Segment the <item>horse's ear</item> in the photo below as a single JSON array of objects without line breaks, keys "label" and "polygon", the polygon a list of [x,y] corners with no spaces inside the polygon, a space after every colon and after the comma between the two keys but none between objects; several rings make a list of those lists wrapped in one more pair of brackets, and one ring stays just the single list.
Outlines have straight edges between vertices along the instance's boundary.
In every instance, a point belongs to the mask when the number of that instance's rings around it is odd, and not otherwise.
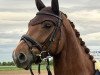
[{"label": "horse's ear", "polygon": [[58,0],[52,0],[51,6],[53,11],[56,15],[59,15],[59,5]]},{"label": "horse's ear", "polygon": [[37,8],[39,11],[44,8],[45,8],[45,6],[41,0],[35,0]]}]

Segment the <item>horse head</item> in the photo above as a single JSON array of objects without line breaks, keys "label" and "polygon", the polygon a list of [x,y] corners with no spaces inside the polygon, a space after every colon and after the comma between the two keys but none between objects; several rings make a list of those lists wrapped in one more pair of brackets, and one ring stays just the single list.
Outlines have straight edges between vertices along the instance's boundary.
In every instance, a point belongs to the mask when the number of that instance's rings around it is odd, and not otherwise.
[{"label": "horse head", "polygon": [[[37,9],[39,10],[39,11],[33,19],[31,20],[30,21],[28,25],[28,30],[26,34],[22,36],[22,37],[18,45],[14,51],[13,52],[13,57],[14,61],[17,66],[25,69],[29,69],[32,64],[32,63],[36,63],[37,64],[41,62],[41,56],[40,58],[41,54],[43,59],[44,58],[49,55],[48,54],[48,53],[52,56],[57,54],[60,53],[63,47],[64,40],[61,38],[63,37],[61,33],[62,33],[62,29],[61,28],[63,24],[62,21],[61,14],[62,14],[59,10],[59,5],[57,0],[52,0],[51,7],[46,7],[41,0],[35,0],[36,2]],[[45,54],[42,54],[43,53]]]}]

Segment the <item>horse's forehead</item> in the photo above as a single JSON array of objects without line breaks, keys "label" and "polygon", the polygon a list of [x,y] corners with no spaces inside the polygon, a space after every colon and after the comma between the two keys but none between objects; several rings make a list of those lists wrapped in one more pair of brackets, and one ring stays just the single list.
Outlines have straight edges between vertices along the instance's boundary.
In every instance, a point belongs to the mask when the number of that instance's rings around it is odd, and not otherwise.
[{"label": "horse's forehead", "polygon": [[[44,21],[49,20],[55,23],[56,25],[58,20],[56,17],[48,15],[36,15],[29,23],[29,25],[35,25],[43,22]],[[54,14],[50,7],[47,7],[43,9],[39,12],[37,13],[47,13]]]}]

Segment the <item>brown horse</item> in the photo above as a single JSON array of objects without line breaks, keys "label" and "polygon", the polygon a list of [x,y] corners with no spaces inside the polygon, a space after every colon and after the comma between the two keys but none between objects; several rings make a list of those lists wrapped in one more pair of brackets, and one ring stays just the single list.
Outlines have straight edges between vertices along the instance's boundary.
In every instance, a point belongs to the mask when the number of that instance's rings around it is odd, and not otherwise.
[{"label": "brown horse", "polygon": [[[31,20],[28,25],[28,30],[26,34],[26,35],[23,36],[17,47],[14,51],[13,53],[13,57],[14,61],[17,66],[25,69],[29,69],[32,64],[32,63],[36,62],[35,63],[39,62],[39,58],[38,61],[34,55],[39,55],[43,49],[47,52],[53,57],[54,67],[54,74],[57,75],[93,75],[95,74],[95,70],[93,58],[89,53],[89,49],[85,46],[85,42],[80,38],[80,33],[75,29],[75,25],[69,20],[65,14],[60,11],[59,12],[59,7],[58,0],[52,0],[52,4],[51,7],[47,7],[43,4],[41,0],[36,0],[36,4],[39,11],[36,16],[36,17]],[[36,61],[33,60],[33,56],[34,58]]]}]

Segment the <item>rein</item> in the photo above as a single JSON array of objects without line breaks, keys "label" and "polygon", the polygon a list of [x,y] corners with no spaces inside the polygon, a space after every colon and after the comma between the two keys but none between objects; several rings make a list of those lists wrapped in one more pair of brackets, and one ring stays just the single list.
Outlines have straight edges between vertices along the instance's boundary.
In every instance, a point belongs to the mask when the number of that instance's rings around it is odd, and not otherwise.
[{"label": "rein", "polygon": [[[48,52],[51,50],[49,50],[52,44],[55,40],[57,33],[59,30],[61,33],[61,25],[62,21],[61,16],[61,11],[59,16],[53,14],[47,13],[38,13],[35,15],[47,15],[52,16],[58,19],[58,23],[54,28],[52,32],[47,38],[44,42],[43,45],[38,42],[35,40],[30,36],[26,34],[21,37],[21,41],[22,40],[26,43],[29,48],[29,52],[32,54],[33,58],[33,63],[34,61],[36,65],[36,59],[39,58],[40,60],[38,64],[39,64],[38,67],[38,71],[39,75],[40,75],[40,69],[41,65],[40,64],[43,59],[45,59],[47,63],[46,70],[47,68],[48,75],[52,75],[51,71],[50,70],[49,58],[51,57],[50,53]],[[32,48],[35,47],[40,51],[40,54],[37,55],[32,52]],[[31,75],[35,75],[34,74],[32,70],[32,66],[30,69]],[[47,45],[47,47],[45,50],[44,46]],[[30,45],[31,43],[31,47]]]}]

